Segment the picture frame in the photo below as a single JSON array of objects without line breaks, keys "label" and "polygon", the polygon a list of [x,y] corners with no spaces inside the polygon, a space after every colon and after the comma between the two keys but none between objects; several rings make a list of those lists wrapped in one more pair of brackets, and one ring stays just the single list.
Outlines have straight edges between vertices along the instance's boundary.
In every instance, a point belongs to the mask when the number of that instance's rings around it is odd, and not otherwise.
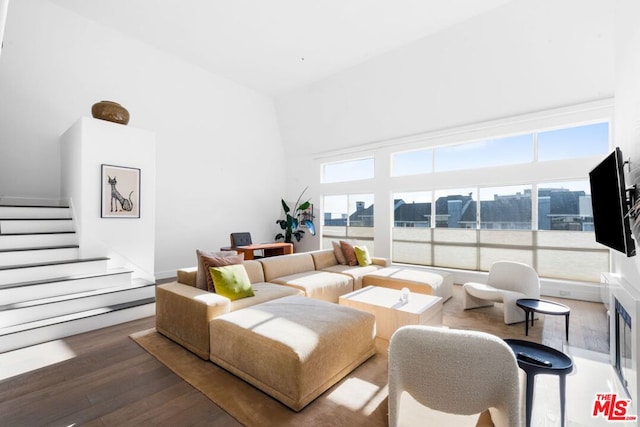
[{"label": "picture frame", "polygon": [[101,218],[140,218],[140,202],[141,198],[140,189],[141,170],[138,168],[101,164]]},{"label": "picture frame", "polygon": [[308,228],[306,224],[304,224],[304,220],[309,220],[313,222],[314,217],[313,212],[313,204],[310,204],[308,208],[304,210],[299,212],[298,217],[299,226],[303,228]]}]

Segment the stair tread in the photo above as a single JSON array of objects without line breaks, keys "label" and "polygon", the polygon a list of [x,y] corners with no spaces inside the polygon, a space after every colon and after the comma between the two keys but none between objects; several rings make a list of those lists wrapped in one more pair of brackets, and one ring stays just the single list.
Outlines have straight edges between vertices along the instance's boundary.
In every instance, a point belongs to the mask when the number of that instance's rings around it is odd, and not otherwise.
[{"label": "stair tread", "polygon": [[55,303],[85,298],[93,296],[104,295],[131,290],[138,289],[150,286],[155,286],[154,282],[136,280],[126,285],[106,288],[102,288],[91,290],[59,295],[45,298],[41,298],[5,305],[0,305],[0,312],[10,310],[21,309]]},{"label": "stair tread", "polygon": [[112,269],[106,271],[100,272],[71,275],[57,277],[37,280],[4,284],[0,284],[0,289],[5,289],[30,286],[68,281],[80,280],[95,277],[100,277],[124,274],[133,273],[133,270],[122,268]]},{"label": "stair tread", "polygon": [[38,235],[48,235],[69,234],[74,234],[77,232],[73,231],[57,231],[53,232],[33,232],[11,233],[0,233],[0,236],[19,236]]},{"label": "stair tread", "polygon": [[15,252],[37,251],[42,250],[47,250],[70,249],[76,249],[80,247],[79,245],[61,245],[59,246],[52,246],[34,247],[18,248],[4,249],[0,249],[0,253]]},{"label": "stair tread", "polygon": [[28,268],[49,266],[80,263],[98,261],[106,261],[110,259],[107,257],[95,257],[91,258],[77,258],[64,260],[43,262],[39,263],[19,264],[16,265],[0,266],[0,271],[4,270],[19,269]]},{"label": "stair tread", "polygon": [[155,302],[155,297],[151,297],[149,298],[141,299],[90,310],[83,311],[41,320],[25,323],[4,328],[0,328],[0,336],[4,336],[16,333],[23,332],[34,329],[72,321],[79,320],[112,312],[125,309],[153,303]]},{"label": "stair tread", "polygon": [[32,208],[69,208],[69,204],[67,200],[48,199],[36,198],[8,197],[2,197],[0,200],[0,207]]},{"label": "stair tread", "polygon": [[56,217],[49,218],[45,218],[21,217],[19,218],[13,217],[9,218],[0,218],[0,221],[73,221],[73,218],[69,217],[63,218],[54,218]]}]

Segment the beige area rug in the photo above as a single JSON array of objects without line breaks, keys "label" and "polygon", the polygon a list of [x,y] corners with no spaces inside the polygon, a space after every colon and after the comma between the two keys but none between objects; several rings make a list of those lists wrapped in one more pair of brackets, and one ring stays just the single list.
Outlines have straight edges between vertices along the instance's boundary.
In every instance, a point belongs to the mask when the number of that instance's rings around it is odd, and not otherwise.
[{"label": "beige area rug", "polygon": [[266,394],[209,361],[205,361],[152,329],[131,335],[132,339],[171,370],[209,398],[243,425],[250,426],[264,425],[266,420],[272,425],[285,426],[311,426],[330,425],[353,426],[365,425],[370,426],[387,426],[387,341],[381,340],[376,343],[377,353],[335,385],[312,402],[298,414]]}]

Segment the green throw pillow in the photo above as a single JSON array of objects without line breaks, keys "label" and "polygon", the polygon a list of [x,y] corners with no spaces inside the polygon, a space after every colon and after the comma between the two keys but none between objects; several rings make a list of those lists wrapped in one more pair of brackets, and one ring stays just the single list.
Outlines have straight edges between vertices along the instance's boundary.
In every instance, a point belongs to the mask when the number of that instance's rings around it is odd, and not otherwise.
[{"label": "green throw pillow", "polygon": [[367,248],[366,246],[354,246],[354,249],[358,263],[359,266],[367,266],[372,264],[372,261]]},{"label": "green throw pillow", "polygon": [[235,300],[247,297],[254,296],[253,289],[244,265],[239,264],[220,267],[210,267],[209,270],[212,278],[216,293],[226,297],[231,300]]}]

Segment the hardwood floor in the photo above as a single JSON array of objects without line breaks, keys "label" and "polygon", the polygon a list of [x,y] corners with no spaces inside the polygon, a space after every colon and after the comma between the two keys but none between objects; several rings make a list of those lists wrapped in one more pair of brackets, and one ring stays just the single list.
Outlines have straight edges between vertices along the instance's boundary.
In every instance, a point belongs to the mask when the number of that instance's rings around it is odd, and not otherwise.
[{"label": "hardwood floor", "polygon": [[[101,426],[155,425],[208,426],[234,426],[240,424],[133,342],[127,335],[155,326],[152,317],[66,338],[62,341],[76,354],[72,359],[0,381],[0,426],[63,426],[78,425]],[[608,334],[606,312],[602,304],[552,298],[571,306],[570,342],[572,346],[600,352],[608,352]],[[454,298],[444,304],[444,324],[453,327],[487,330],[504,338],[524,338],[524,324],[504,325],[500,306],[466,311],[461,309],[460,286],[455,286]],[[527,338],[558,348],[564,344],[564,317],[547,316],[538,320]]]},{"label": "hardwood floor", "polygon": [[151,317],[63,339],[76,354],[75,358],[0,382],[0,426],[63,426],[78,425],[101,426],[166,425],[199,426],[230,426],[239,425],[236,421],[196,390],[173,373],[129,338],[129,334],[154,327],[155,318]]}]

